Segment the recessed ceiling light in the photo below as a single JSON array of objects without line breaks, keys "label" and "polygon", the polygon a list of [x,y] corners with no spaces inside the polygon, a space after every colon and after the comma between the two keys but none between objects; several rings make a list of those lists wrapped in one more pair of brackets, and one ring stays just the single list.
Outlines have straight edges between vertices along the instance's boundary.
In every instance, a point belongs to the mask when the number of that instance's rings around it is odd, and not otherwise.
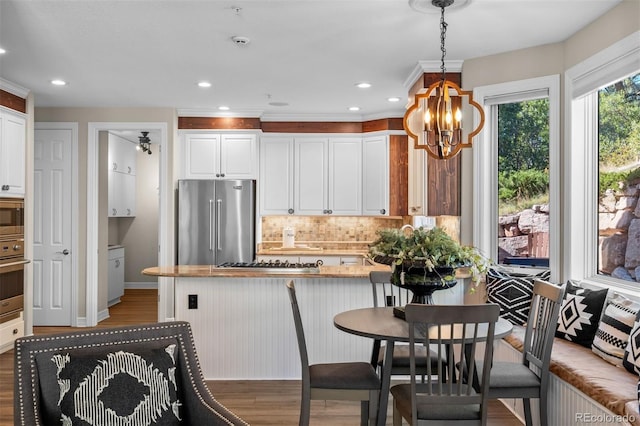
[{"label": "recessed ceiling light", "polygon": [[55,80],[51,80],[51,84],[58,86],[65,86],[67,84],[66,81],[59,79],[53,79]]},{"label": "recessed ceiling light", "polygon": [[6,52],[6,50],[1,47],[0,48],[0,54],[5,54]]},{"label": "recessed ceiling light", "polygon": [[198,86],[202,88],[207,88],[211,87],[211,83],[207,81],[200,81],[202,82],[198,82]]},{"label": "recessed ceiling light", "polygon": [[222,111],[226,111],[230,109],[228,106],[219,106],[218,109]]},{"label": "recessed ceiling light", "polygon": [[354,106],[350,107],[349,106],[349,111],[359,111],[360,109],[360,107]]},{"label": "recessed ceiling light", "polygon": [[290,104],[286,102],[279,102],[275,101],[274,102],[270,102],[267,104],[271,106],[282,107],[287,106]]},{"label": "recessed ceiling light", "polygon": [[367,82],[359,82],[361,83],[356,83],[356,86],[359,88],[370,88],[371,86],[371,84]]},{"label": "recessed ceiling light", "polygon": [[398,97],[389,97],[387,100],[390,102],[399,102],[400,100],[400,98]]}]

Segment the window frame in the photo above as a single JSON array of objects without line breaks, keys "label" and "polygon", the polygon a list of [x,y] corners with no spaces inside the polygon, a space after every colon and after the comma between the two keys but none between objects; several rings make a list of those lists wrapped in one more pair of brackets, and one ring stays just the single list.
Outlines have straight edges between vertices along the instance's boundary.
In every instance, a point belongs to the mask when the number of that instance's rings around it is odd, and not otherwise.
[{"label": "window frame", "polygon": [[[560,75],[551,75],[542,77],[477,87],[474,90],[474,98],[484,109],[487,119],[473,150],[473,168],[474,172],[473,195],[473,242],[478,249],[492,258],[498,253],[498,187],[497,106],[502,103],[508,103],[548,97],[549,103],[549,200],[551,216],[549,234],[551,280],[558,280],[560,244],[560,177]],[[506,269],[524,271],[522,267],[510,267]],[[535,273],[536,268],[525,268],[526,272]]]},{"label": "window frame", "polygon": [[564,134],[566,144],[564,161],[565,175],[564,190],[566,195],[563,206],[565,226],[563,230],[564,252],[562,270],[564,279],[570,278],[583,281],[598,287],[614,288],[619,292],[639,297],[638,284],[598,274],[598,213],[597,209],[598,167],[598,98],[597,91],[610,84],[640,71],[640,32],[635,32],[582,62],[565,71],[564,104],[566,126]]}]

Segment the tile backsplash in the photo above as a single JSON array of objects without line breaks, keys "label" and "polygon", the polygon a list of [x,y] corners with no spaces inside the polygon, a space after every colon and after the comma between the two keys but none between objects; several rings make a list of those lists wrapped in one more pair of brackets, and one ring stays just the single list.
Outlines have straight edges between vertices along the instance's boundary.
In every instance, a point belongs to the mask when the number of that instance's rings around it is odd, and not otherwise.
[{"label": "tile backsplash", "polygon": [[341,246],[346,243],[365,246],[376,239],[376,230],[380,228],[399,228],[406,222],[401,218],[396,217],[386,218],[379,217],[337,216],[332,217],[322,216],[263,216],[262,221],[262,241],[263,245],[271,243],[281,244],[283,228],[288,227],[294,228],[296,242],[323,242],[324,248],[329,248],[333,243],[337,246]]}]

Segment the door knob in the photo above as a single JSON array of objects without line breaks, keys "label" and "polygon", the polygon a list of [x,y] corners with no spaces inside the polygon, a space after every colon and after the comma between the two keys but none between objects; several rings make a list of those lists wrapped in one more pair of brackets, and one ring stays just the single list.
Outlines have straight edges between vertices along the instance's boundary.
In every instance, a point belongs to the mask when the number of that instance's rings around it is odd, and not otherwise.
[{"label": "door knob", "polygon": [[56,254],[61,254],[65,255],[65,256],[70,254],[70,251],[68,249],[64,249],[64,250],[60,252],[56,252]]}]

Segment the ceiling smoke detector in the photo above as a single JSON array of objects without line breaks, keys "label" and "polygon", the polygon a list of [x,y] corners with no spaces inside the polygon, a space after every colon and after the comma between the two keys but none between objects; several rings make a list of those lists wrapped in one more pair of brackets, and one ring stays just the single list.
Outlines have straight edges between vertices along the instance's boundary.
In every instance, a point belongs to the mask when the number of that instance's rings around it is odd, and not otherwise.
[{"label": "ceiling smoke detector", "polygon": [[247,45],[250,43],[250,39],[248,37],[242,36],[234,36],[230,38],[232,39],[232,40],[236,45],[240,45],[242,46]]}]

